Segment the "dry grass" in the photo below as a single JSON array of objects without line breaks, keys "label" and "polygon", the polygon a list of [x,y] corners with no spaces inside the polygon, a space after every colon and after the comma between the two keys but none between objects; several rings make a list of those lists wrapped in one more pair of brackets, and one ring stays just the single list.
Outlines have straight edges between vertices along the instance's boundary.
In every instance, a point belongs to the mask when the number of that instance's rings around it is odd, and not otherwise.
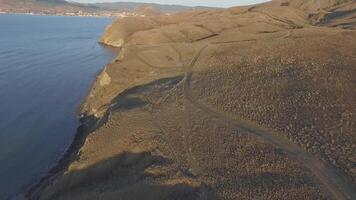
[{"label": "dry grass", "polygon": [[[309,4],[298,9],[293,3],[281,7],[279,1],[256,6],[205,11],[195,11],[171,16],[142,18],[130,18],[115,22],[101,40],[110,45],[123,47],[119,57],[102,72],[95,83],[83,107],[84,112],[101,118],[104,123],[89,136],[80,152],[78,160],[73,161],[67,171],[59,174],[55,181],[40,193],[41,199],[244,199],[347,199],[346,195],[355,196],[356,171],[355,108],[356,90],[356,31],[312,26]],[[188,65],[203,47],[206,47],[191,70]],[[352,8],[352,2],[332,9],[343,9]],[[242,124],[243,120],[254,122]]]}]

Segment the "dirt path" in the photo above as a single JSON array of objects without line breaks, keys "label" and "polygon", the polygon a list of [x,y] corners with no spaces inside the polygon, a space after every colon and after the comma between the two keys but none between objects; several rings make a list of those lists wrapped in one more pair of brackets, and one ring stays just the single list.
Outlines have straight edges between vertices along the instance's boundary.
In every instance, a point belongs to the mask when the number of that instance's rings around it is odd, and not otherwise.
[{"label": "dirt path", "polygon": [[[180,62],[178,65],[183,66],[184,74],[185,72],[184,79],[179,84],[183,84],[184,89],[183,93],[185,97],[193,106],[202,110],[208,114],[214,117],[227,122],[239,129],[244,130],[255,136],[260,138],[269,143],[281,149],[285,152],[292,158],[303,164],[320,182],[334,199],[339,200],[352,200],[356,199],[356,192],[353,187],[353,184],[348,179],[346,175],[337,171],[336,169],[322,161],[313,155],[284,137],[279,133],[271,129],[263,127],[253,122],[242,119],[238,117],[222,111],[201,102],[195,98],[191,90],[192,70],[203,52],[207,48],[211,45],[230,43],[247,42],[244,40],[241,41],[217,42],[203,46],[200,50],[194,57],[188,65],[183,65],[181,54],[177,48],[175,48],[174,44],[166,44],[161,46],[169,46],[176,51],[180,58]],[[145,59],[137,55],[136,57],[147,65],[152,67],[152,64],[148,63]],[[281,36],[281,38],[285,38],[291,35],[290,29],[285,35]],[[175,68],[178,66],[169,66]],[[254,40],[246,40],[249,41],[256,41]],[[163,66],[159,66],[161,69]]]},{"label": "dirt path", "polygon": [[286,152],[291,157],[302,163],[305,167],[309,169],[314,176],[323,184],[333,198],[339,200],[352,200],[356,199],[356,193],[351,183],[347,180],[346,175],[338,173],[336,169],[326,164],[302,148],[287,139],[277,132],[273,130],[259,126],[258,124],[242,119],[204,104],[194,97],[191,90],[192,70],[202,53],[208,46],[207,45],[201,49],[188,66],[184,66],[185,76],[183,80],[184,88],[184,95],[190,103],[194,106],[204,111],[208,114],[214,117],[227,122],[240,129],[247,131],[253,135],[258,137],[272,144]]}]

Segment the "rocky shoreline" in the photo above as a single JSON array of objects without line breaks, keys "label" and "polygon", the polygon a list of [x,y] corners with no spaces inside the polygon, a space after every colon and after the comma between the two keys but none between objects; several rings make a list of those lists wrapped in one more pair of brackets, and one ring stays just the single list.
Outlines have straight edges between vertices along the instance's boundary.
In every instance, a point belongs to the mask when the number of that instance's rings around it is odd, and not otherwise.
[{"label": "rocky shoreline", "polygon": [[35,199],[39,198],[39,195],[45,186],[50,184],[59,174],[67,169],[71,162],[73,162],[78,156],[80,149],[83,145],[88,134],[95,129],[95,124],[97,124],[98,120],[91,116],[83,116],[79,119],[80,125],[77,130],[73,141],[69,147],[65,152],[60,158],[58,162],[43,176],[39,182],[34,184],[34,185],[29,187],[29,188],[26,192],[26,198]]}]

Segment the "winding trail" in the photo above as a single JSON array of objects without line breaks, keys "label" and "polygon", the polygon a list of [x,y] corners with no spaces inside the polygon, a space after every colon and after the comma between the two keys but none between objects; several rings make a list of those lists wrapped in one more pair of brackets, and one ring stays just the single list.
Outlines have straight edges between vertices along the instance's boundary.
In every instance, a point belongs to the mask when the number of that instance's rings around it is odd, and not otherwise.
[{"label": "winding trail", "polygon": [[[184,64],[181,59],[182,59],[180,51],[173,44],[166,44],[161,46],[169,46],[176,51],[179,56],[179,61],[178,65],[183,67],[184,73],[184,78],[178,85],[183,84],[183,94],[185,97],[193,106],[202,110],[206,113],[216,118],[227,122],[238,129],[247,131],[248,133],[260,138],[282,150],[292,158],[303,164],[319,181],[325,188],[333,199],[338,200],[356,200],[356,192],[351,181],[347,177],[347,175],[339,171],[335,168],[322,161],[301,147],[282,136],[283,134],[269,128],[263,127],[254,122],[246,120],[222,111],[201,102],[196,98],[195,98],[191,89],[191,81],[193,73],[192,71],[198,60],[204,51],[206,49],[211,45],[244,42],[256,41],[256,39],[251,39],[249,40],[232,41],[222,42],[214,42],[205,44],[198,52],[188,64]],[[163,68],[163,66],[155,66],[148,62],[142,57],[135,55],[138,59],[147,65],[154,68]],[[290,30],[284,35],[279,38],[288,38],[291,34]],[[168,68],[175,68],[178,66],[174,65]]]},{"label": "winding trail", "polygon": [[202,110],[213,117],[226,121],[240,129],[247,131],[253,135],[263,139],[281,149],[285,152],[292,158],[298,161],[311,171],[311,172],[325,187],[333,198],[337,200],[356,200],[356,193],[350,181],[348,181],[347,176],[338,172],[336,169],[328,165],[297,145],[287,139],[277,132],[271,129],[262,127],[256,123],[242,119],[207,105],[195,98],[191,89],[192,70],[202,53],[209,45],[206,45],[197,53],[188,66],[183,66],[185,74],[183,81],[184,86],[183,93],[187,100],[194,106]]}]

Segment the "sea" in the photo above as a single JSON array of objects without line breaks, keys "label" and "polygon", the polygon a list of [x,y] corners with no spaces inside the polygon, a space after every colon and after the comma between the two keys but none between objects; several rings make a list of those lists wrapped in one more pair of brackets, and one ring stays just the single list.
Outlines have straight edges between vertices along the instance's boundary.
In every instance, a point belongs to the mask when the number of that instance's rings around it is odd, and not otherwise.
[{"label": "sea", "polygon": [[71,143],[79,126],[78,111],[81,103],[87,94],[93,81],[100,70],[117,55],[117,51],[100,45],[97,41],[107,26],[112,22],[113,18],[85,17],[49,16],[0,14],[0,200],[15,199],[20,194],[24,193],[30,186],[34,184],[53,167]]}]

